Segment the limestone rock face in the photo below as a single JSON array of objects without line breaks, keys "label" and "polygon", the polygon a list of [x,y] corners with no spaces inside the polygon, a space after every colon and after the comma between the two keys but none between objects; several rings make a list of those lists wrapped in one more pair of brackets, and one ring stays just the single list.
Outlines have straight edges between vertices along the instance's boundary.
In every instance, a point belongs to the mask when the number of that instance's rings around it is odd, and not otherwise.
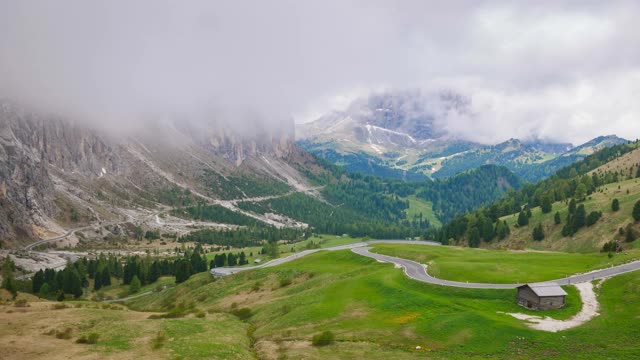
[{"label": "limestone rock face", "polygon": [[[34,112],[13,102],[0,99],[0,241],[37,238],[34,228],[41,227],[56,217],[61,217],[72,208],[84,211],[96,222],[100,215],[110,211],[115,214],[114,207],[150,206],[163,200],[157,194],[176,187],[191,190],[206,198],[217,198],[205,169],[223,175],[238,171],[274,177],[286,182],[277,172],[267,168],[277,162],[284,162],[297,150],[294,139],[293,121],[283,122],[269,128],[256,128],[251,132],[238,132],[220,122],[191,122],[187,120],[164,122],[153,122],[133,131],[119,132],[103,130],[82,120],[76,121]],[[67,209],[60,207],[61,202],[68,205]],[[100,206],[106,211],[94,211]]]}]

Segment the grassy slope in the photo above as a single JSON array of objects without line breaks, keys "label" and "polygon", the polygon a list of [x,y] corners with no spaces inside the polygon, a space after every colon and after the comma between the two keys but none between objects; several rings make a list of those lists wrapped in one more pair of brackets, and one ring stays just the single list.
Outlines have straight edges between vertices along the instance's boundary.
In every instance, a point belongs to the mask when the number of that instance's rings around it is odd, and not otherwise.
[{"label": "grassy slope", "polygon": [[[587,213],[598,210],[603,212],[603,216],[597,223],[590,227],[581,229],[572,237],[562,237],[561,230],[568,214],[568,204],[559,202],[553,204],[553,211],[543,215],[539,207],[532,209],[532,216],[528,226],[519,229],[514,227],[517,221],[517,214],[504,217],[512,229],[511,234],[505,241],[499,242],[495,241],[488,247],[506,247],[518,249],[527,248],[541,250],[552,250],[574,252],[588,252],[599,251],[603,244],[614,239],[619,228],[633,222],[631,214],[634,203],[640,199],[640,179],[633,179],[601,187],[603,191],[592,194],[584,203]],[[538,242],[532,241],[532,229],[542,221],[546,236],[545,240]],[[612,213],[611,206],[612,198],[618,198],[620,202],[620,210]],[[555,225],[553,218],[556,211],[560,212],[563,224]]]},{"label": "grassy slope", "polygon": [[415,195],[411,195],[405,199],[409,201],[409,209],[406,210],[409,220],[411,220],[416,216],[422,213],[424,218],[430,222],[433,227],[441,227],[442,224],[433,211],[433,204],[430,202],[423,199],[418,199]]},{"label": "grassy slope", "polygon": [[[554,356],[561,358],[588,359],[614,354],[616,358],[632,358],[638,348],[635,320],[640,314],[640,273],[630,274],[605,282],[600,299],[603,303],[602,315],[584,327],[555,334],[531,330],[520,321],[497,311],[524,312],[515,303],[515,290],[476,290],[439,287],[412,281],[388,264],[382,264],[346,251],[315,254],[280,267],[248,272],[213,281],[205,274],[194,277],[185,284],[145,298],[129,301],[132,307],[142,310],[154,310],[183,301],[195,301],[198,308],[214,311],[229,311],[233,306],[250,308],[254,314],[249,321],[256,329],[254,336],[258,356],[265,358],[284,356],[291,358],[358,358],[385,359],[390,357],[402,359],[416,357],[415,346],[421,345],[431,358],[547,358]],[[324,348],[313,348],[308,341],[312,335],[324,330],[332,330],[336,335],[337,343]],[[570,290],[569,310],[549,314],[565,317],[577,311],[575,291]],[[294,283],[284,287],[279,286],[281,278],[290,278]]]},{"label": "grassy slope", "polygon": [[[222,358],[229,359],[244,359],[251,358],[249,339],[246,335],[247,325],[228,314],[210,314],[203,318],[163,319],[155,320],[148,319],[149,313],[131,311],[121,306],[83,302],[65,303],[69,308],[54,310],[54,302],[39,301],[30,303],[28,308],[18,308],[8,305],[0,305],[0,346],[3,350],[3,359],[36,359],[99,358],[200,359]],[[94,332],[100,334],[96,345],[76,344],[76,339]],[[71,328],[71,339],[57,339],[53,332]],[[158,333],[164,333],[165,339],[161,348],[154,349],[152,343]]]},{"label": "grassy slope", "polygon": [[523,252],[476,249],[447,246],[439,247],[412,245],[379,244],[374,247],[373,252],[414,260],[428,265],[428,271],[431,275],[448,280],[476,282],[509,283],[521,283],[551,280],[574,274],[602,268],[623,263],[631,259],[633,254],[626,255],[620,254],[611,259],[605,254],[598,253],[588,254],[583,254],[548,252]]}]

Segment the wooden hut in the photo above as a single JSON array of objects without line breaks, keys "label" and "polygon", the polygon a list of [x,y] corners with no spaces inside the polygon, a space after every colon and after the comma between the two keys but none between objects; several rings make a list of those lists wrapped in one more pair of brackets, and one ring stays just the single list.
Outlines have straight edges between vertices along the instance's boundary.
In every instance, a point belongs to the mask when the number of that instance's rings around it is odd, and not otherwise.
[{"label": "wooden hut", "polygon": [[526,284],[518,287],[518,304],[526,308],[534,310],[544,310],[555,309],[563,307],[565,304],[567,293],[558,285],[554,283],[542,283],[540,284]]}]

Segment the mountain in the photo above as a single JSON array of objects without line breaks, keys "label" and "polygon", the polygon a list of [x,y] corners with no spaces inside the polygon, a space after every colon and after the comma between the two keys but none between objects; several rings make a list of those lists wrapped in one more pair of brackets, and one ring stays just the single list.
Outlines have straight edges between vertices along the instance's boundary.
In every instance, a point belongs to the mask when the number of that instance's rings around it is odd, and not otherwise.
[{"label": "mountain", "polygon": [[[219,125],[184,121],[149,122],[136,130],[125,133],[103,130],[98,126],[33,111],[5,99],[0,104],[0,237],[6,245],[62,233],[65,229],[101,223],[145,223],[151,213],[171,207],[187,205],[199,201],[221,203],[231,209],[234,205],[223,200],[257,197],[306,190],[312,187],[310,176],[318,176],[328,171],[315,162],[315,158],[302,151],[294,144],[292,124],[270,132],[263,132],[260,137],[242,135]],[[262,218],[267,223],[277,225],[287,221]],[[120,227],[113,230],[116,235],[126,230]]]},{"label": "mountain", "polygon": [[[214,236],[210,231],[244,229],[243,238],[298,236],[299,232],[280,229],[309,229],[323,233],[395,238],[418,237],[442,222],[491,202],[522,186],[522,181],[507,168],[495,166],[483,166],[446,179],[432,181],[421,174],[403,176],[418,181],[410,182],[351,174],[299,148],[293,140],[293,124],[284,124],[279,130],[263,131],[261,136],[239,133],[220,122],[192,122],[184,119],[155,121],[141,124],[139,129],[120,131],[106,130],[97,125],[32,111],[9,101],[3,101],[0,108],[0,235],[3,247],[18,247],[39,239],[54,237],[71,231],[73,235],[56,246],[82,246],[92,248],[138,239],[146,232],[198,238]],[[433,136],[429,129],[421,127],[423,136]]]},{"label": "mountain", "polygon": [[349,170],[378,176],[411,180],[448,177],[487,164],[492,164],[505,166],[527,181],[534,182],[550,176],[559,169],[576,161],[601,148],[628,142],[613,135],[599,137],[575,148],[570,144],[512,139],[496,145],[484,145],[459,139],[446,131],[444,121],[450,114],[463,114],[469,112],[469,99],[449,92],[428,96],[416,91],[373,94],[367,98],[355,100],[345,111],[333,111],[311,122],[297,125],[296,130],[298,143],[302,148]]},{"label": "mountain", "polygon": [[[597,251],[610,242],[617,240],[622,248],[637,247],[634,242],[636,233],[640,233],[640,228],[631,215],[635,204],[640,201],[640,188],[637,179],[640,174],[640,141],[601,148],[580,160],[556,172],[552,177],[534,184],[527,184],[519,190],[511,192],[499,200],[476,211],[456,218],[432,234],[433,239],[472,246],[518,249],[527,248],[575,252]],[[591,152],[601,141],[597,141],[577,151]],[[618,199],[618,209],[614,209],[613,200]],[[534,227],[539,235],[537,239],[533,237]]]}]

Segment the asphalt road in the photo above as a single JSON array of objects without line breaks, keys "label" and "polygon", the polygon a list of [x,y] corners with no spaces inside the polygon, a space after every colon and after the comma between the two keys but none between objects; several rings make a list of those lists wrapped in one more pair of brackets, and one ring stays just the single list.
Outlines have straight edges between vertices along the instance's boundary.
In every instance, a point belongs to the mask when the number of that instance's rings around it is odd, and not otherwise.
[{"label": "asphalt road", "polygon": [[[460,282],[438,279],[428,274],[426,270],[426,265],[410,260],[370,252],[371,247],[359,247],[352,249],[354,253],[381,261],[395,264],[402,267],[406,275],[410,278],[415,280],[437,285],[466,288],[487,289],[509,289],[518,287],[523,284],[501,284]],[[567,285],[588,282],[618,275],[640,269],[640,261],[637,261],[605,269],[598,270],[587,273],[574,275],[569,277],[542,282],[540,283],[552,283],[560,285]]]},{"label": "asphalt road", "polygon": [[322,251],[333,251],[354,249],[356,248],[365,247],[372,244],[381,243],[409,244],[418,245],[441,246],[441,244],[436,242],[426,241],[393,240],[392,240],[372,240],[374,241],[369,241],[318,249],[306,250],[281,258],[275,259],[260,265],[244,267],[227,267],[215,268],[210,271],[213,276],[227,276],[238,272],[262,268],[275,266],[298,259],[307,255]]},{"label": "asphalt road", "polygon": [[[307,250],[282,258],[276,259],[260,265],[245,267],[229,267],[215,268],[211,270],[213,276],[227,276],[238,272],[261,268],[276,266],[305,256],[320,251],[350,250],[359,255],[375,259],[383,262],[392,263],[403,268],[404,273],[410,278],[419,281],[432,284],[453,287],[483,289],[513,289],[523,284],[502,284],[461,282],[439,279],[427,274],[426,265],[410,260],[370,252],[370,245],[378,243],[400,243],[416,245],[422,245],[439,246],[439,243],[424,241],[386,240],[376,240],[320,249]],[[559,279],[542,282],[563,285],[582,283],[618,275],[640,269],[640,260],[626,264]]]}]

